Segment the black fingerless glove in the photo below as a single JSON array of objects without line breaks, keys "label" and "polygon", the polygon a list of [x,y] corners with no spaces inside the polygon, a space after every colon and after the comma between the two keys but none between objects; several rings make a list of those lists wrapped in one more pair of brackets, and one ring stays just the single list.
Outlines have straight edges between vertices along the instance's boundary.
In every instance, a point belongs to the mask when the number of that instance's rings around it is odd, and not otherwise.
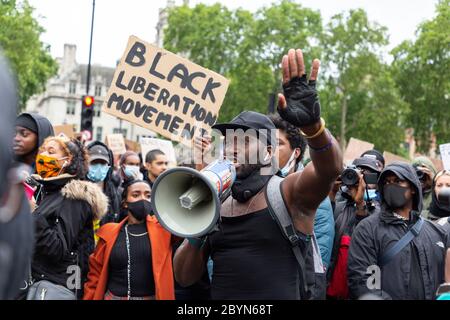
[{"label": "black fingerless glove", "polygon": [[297,127],[303,127],[315,124],[320,121],[320,104],[315,86],[315,81],[307,82],[306,74],[301,77],[293,78],[285,85],[283,85],[283,90],[287,105],[285,109],[278,108],[278,112],[282,118]]}]

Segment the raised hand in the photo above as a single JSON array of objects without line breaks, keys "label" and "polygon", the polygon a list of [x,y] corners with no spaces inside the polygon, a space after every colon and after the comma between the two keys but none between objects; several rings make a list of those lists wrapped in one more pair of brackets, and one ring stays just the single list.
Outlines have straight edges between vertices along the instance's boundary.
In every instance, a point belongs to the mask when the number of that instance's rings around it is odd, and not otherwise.
[{"label": "raised hand", "polygon": [[279,93],[278,110],[281,117],[285,120],[298,127],[302,128],[314,126],[320,122],[320,105],[316,89],[316,81],[320,65],[320,61],[316,59],[313,60],[309,81],[306,76],[303,55],[300,49],[290,49],[288,55],[284,55],[282,61],[283,87],[284,95]]}]

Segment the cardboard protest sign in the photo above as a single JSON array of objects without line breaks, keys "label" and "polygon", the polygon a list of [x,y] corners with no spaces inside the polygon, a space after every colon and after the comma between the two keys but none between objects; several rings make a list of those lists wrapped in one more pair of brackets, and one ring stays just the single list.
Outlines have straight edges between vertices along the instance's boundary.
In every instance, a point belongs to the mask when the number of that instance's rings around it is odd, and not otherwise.
[{"label": "cardboard protest sign", "polygon": [[149,151],[157,149],[161,150],[166,155],[169,162],[172,166],[176,166],[177,162],[175,151],[173,145],[171,141],[154,138],[140,138],[140,144],[143,158],[145,162],[145,159],[146,155]]},{"label": "cardboard protest sign", "polygon": [[450,170],[450,143],[446,143],[448,144],[442,144],[438,147],[440,148],[440,153],[443,164],[444,169],[446,170]]},{"label": "cardboard protest sign", "polygon": [[437,172],[442,170],[444,169],[444,165],[442,160],[433,158],[430,158],[430,159],[435,167]]},{"label": "cardboard protest sign", "polygon": [[137,153],[141,152],[140,148],[140,144],[137,142],[126,139],[125,140],[126,151],[127,150],[133,151]]},{"label": "cardboard protest sign", "polygon": [[403,162],[410,163],[410,160],[407,159],[389,152],[385,151],[383,154],[383,156],[385,159],[385,166],[386,166],[394,162],[399,161]]},{"label": "cardboard protest sign", "polygon": [[132,35],[128,41],[127,48],[118,65],[106,99],[102,107],[102,111],[158,133],[171,140],[181,142],[190,146],[192,138],[206,133],[216,121],[230,81],[216,73],[191,62],[168,51],[156,47]]},{"label": "cardboard protest sign", "polygon": [[111,150],[114,155],[117,156],[121,155],[126,152],[126,148],[124,138],[122,134],[110,134],[106,136],[106,139],[105,143]]},{"label": "cardboard protest sign", "polygon": [[355,159],[360,157],[362,153],[363,153],[368,150],[372,150],[374,146],[374,144],[361,140],[351,137],[346,149],[343,157],[344,163],[345,165],[351,164],[351,162]]},{"label": "cardboard protest sign", "polygon": [[54,125],[53,128],[55,136],[63,136],[69,138],[75,138],[74,126],[72,125]]}]

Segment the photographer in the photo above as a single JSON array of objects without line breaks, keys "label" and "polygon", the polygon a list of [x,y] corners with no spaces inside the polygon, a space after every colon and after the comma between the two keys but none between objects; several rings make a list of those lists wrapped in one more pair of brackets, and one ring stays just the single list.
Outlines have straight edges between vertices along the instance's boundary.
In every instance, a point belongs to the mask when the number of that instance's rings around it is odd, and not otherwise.
[{"label": "photographer", "polygon": [[430,207],[432,200],[432,190],[433,178],[436,174],[437,171],[430,159],[424,156],[414,158],[412,164],[421,183],[422,189],[423,203],[423,207],[422,216],[429,219],[433,221],[440,218],[430,213]]},{"label": "photographer", "polygon": [[342,195],[346,200],[336,205],[337,217],[335,227],[335,237],[328,276],[330,281],[327,292],[328,298],[339,299],[344,299],[348,298],[347,273],[347,253],[353,231],[357,224],[372,213],[379,211],[379,203],[376,182],[382,166],[378,160],[368,157],[356,158],[350,167],[343,171],[341,175],[342,186]]}]

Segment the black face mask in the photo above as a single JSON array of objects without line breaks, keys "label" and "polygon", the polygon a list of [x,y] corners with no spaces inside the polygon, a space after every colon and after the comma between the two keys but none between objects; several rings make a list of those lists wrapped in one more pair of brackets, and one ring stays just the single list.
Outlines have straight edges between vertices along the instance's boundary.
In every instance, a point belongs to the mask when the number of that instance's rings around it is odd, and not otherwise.
[{"label": "black face mask", "polygon": [[232,197],[240,203],[244,203],[259,192],[266,184],[270,180],[271,176],[269,175],[260,175],[260,170],[256,168],[249,176],[244,179],[236,179],[231,189],[232,191]]},{"label": "black face mask", "polygon": [[433,189],[432,196],[432,201],[430,205],[429,211],[435,216],[440,217],[445,217],[450,216],[450,188],[442,188],[437,196]]},{"label": "black face mask", "polygon": [[388,206],[392,209],[397,209],[402,208],[407,204],[408,200],[405,195],[409,188],[407,187],[400,186],[396,184],[388,184],[383,187],[383,196],[384,200]]},{"label": "black face mask", "polygon": [[150,201],[144,200],[139,200],[141,201],[132,202],[128,202],[128,209],[131,213],[133,217],[139,221],[143,221],[146,217],[146,216],[150,214],[152,210],[152,205]]}]

